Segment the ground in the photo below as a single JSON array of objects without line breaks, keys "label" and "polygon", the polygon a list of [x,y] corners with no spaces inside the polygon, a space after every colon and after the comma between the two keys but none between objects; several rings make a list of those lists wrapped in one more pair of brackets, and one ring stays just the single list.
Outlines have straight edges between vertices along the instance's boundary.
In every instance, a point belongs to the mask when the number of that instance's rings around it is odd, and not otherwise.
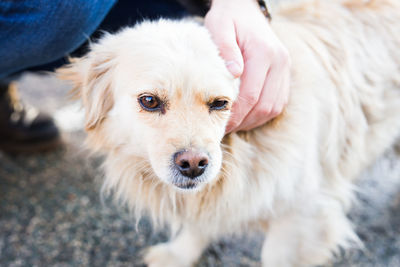
[{"label": "ground", "polygon": [[[147,220],[140,221],[137,230],[133,220],[125,210],[115,206],[106,199],[103,204],[99,195],[102,176],[100,168],[101,158],[89,158],[83,147],[84,134],[81,130],[81,114],[73,102],[69,102],[66,96],[69,87],[49,75],[25,74],[19,81],[23,97],[27,102],[40,107],[54,115],[63,132],[65,143],[64,148],[48,154],[14,157],[0,153],[0,266],[144,266],[141,262],[141,254],[145,247],[167,239],[167,234],[163,232],[153,232]],[[400,167],[399,154],[392,148],[370,168],[361,175],[358,197],[359,201],[349,214],[361,239],[365,246],[365,250],[353,250],[344,255],[339,255],[333,266],[400,266]],[[257,233],[249,233],[244,237],[228,237],[220,242],[212,244],[204,254],[197,266],[260,266],[259,257],[263,237]]]}]

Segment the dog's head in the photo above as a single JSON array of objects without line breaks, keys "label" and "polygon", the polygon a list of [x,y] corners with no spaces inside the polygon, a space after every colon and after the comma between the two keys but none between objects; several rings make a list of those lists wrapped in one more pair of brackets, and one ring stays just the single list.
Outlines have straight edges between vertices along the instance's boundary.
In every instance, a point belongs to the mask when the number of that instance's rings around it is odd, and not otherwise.
[{"label": "dog's head", "polygon": [[106,35],[97,43],[91,46],[91,50],[85,57],[73,60],[71,64],[59,70],[59,74],[65,79],[73,81],[82,100],[86,114],[86,128],[90,145],[94,148],[108,151],[117,149],[120,156],[134,155],[147,159],[157,177],[166,183],[185,191],[198,190],[215,179],[221,167],[222,155],[220,143],[224,135],[225,127],[230,115],[230,108],[238,93],[238,81],[230,74],[205,28],[193,22],[160,20],[156,22],[145,22],[133,28],[128,28],[114,35]]}]

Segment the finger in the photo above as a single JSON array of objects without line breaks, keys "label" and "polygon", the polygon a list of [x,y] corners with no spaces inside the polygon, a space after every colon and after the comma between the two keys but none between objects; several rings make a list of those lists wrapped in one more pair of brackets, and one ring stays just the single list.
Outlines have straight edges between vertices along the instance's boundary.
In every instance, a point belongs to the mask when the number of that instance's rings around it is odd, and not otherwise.
[{"label": "finger", "polygon": [[241,78],[241,83],[239,95],[237,100],[234,104],[232,108],[232,114],[226,130],[227,133],[235,131],[259,100],[265,79],[268,69],[267,61],[253,56],[246,61],[246,65],[243,74]]},{"label": "finger", "polygon": [[249,113],[243,121],[236,129],[243,130],[249,130],[255,128],[264,124],[268,121],[280,114],[283,108],[286,96],[286,88],[285,90],[286,82],[286,74],[282,73],[281,68],[273,66],[270,70],[265,80],[262,92],[259,99],[257,103],[254,107]]},{"label": "finger", "polygon": [[237,43],[235,27],[233,21],[212,21],[213,19],[208,20],[208,22],[206,17],[205,24],[211,34],[213,40],[216,44],[220,52],[221,56],[225,61],[227,68],[231,73],[236,78],[242,75],[243,69],[243,59],[241,51]]}]

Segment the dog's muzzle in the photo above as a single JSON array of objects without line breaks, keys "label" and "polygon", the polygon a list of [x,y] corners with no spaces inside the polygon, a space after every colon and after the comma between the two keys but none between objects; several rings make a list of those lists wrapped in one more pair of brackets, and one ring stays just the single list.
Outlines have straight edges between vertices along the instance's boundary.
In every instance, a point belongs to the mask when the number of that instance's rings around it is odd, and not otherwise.
[{"label": "dog's muzzle", "polygon": [[174,154],[173,158],[173,162],[175,170],[180,174],[178,179],[174,179],[173,183],[180,188],[185,189],[190,189],[196,187],[199,181],[197,178],[201,176],[205,171],[209,163],[209,158],[207,154],[203,152],[192,150],[184,150],[178,152]]}]

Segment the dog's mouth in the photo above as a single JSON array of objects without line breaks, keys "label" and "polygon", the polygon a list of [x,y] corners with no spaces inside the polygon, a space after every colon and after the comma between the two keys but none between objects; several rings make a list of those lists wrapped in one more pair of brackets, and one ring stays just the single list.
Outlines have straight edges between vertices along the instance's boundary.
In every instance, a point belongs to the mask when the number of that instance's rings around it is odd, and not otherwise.
[{"label": "dog's mouth", "polygon": [[177,189],[185,191],[192,191],[196,190],[200,188],[201,180],[194,179],[192,180],[187,180],[173,181],[172,183]]},{"label": "dog's mouth", "polygon": [[172,179],[171,183],[178,191],[185,192],[192,192],[201,190],[206,183],[207,183],[204,175],[200,177],[198,177],[190,179],[182,177],[176,177]]}]

